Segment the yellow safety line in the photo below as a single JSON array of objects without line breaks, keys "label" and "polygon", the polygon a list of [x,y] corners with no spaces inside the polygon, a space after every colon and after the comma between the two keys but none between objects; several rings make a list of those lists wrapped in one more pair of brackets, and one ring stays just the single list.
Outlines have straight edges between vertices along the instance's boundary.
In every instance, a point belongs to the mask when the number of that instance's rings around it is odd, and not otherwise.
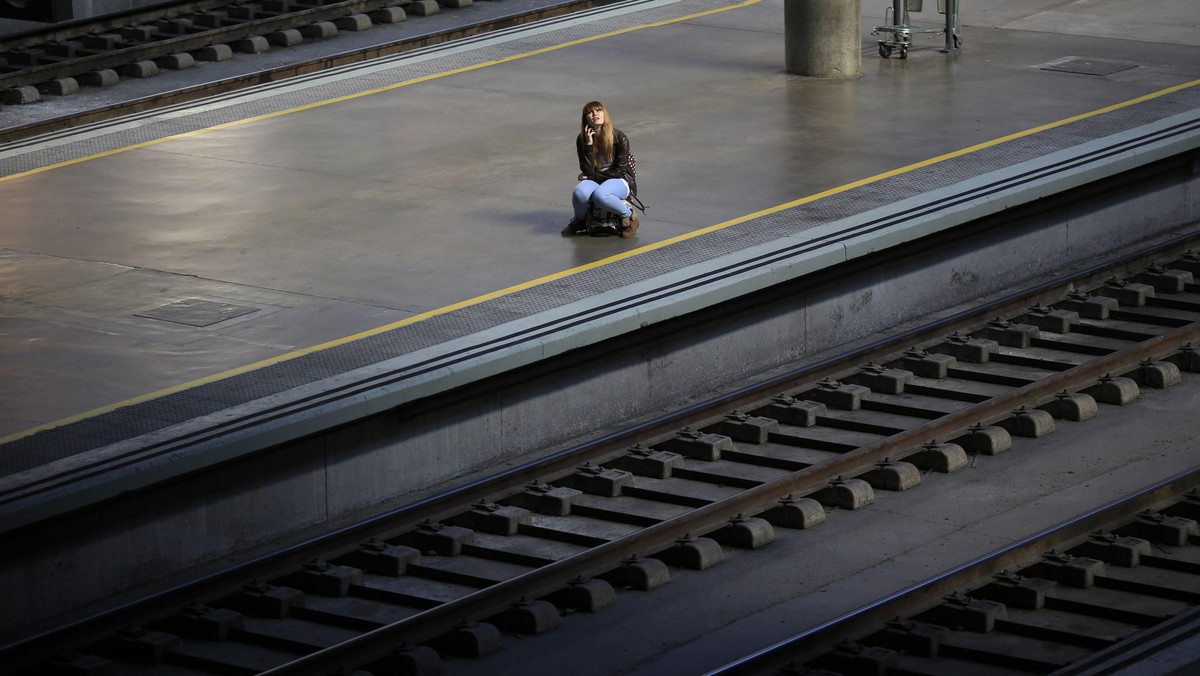
[{"label": "yellow safety line", "polygon": [[[154,399],[388,331],[439,315],[509,294],[698,236],[914,170],[1040,132],[1113,111],[1198,85],[1200,80],[1195,80],[1093,111],[1081,114],[981,143],[889,171],[645,246],[436,309],[376,328],[288,353],[105,406],[0,438],[0,445],[43,431],[89,418],[127,406]],[[756,4],[761,0],[748,0],[740,4],[665,21],[637,26],[458,69],[403,82],[372,90],[265,115],[193,131],[1,178],[0,181],[73,164],[163,142],[352,99],[454,74],[503,63],[645,28],[661,26]]]},{"label": "yellow safety line", "polygon": [[[105,406],[6,436],[0,438],[0,445],[43,431],[89,418],[121,408],[261,368],[300,356],[377,334],[501,296],[602,265],[619,257],[613,257],[553,274],[464,301],[423,313],[377,328],[226,371]],[[288,114],[391,90],[456,74],[505,63],[651,27],[658,27],[757,4],[760,0],[747,0],[736,5],[692,14],[678,18],[636,26],[457,69],[418,78],[358,93],[305,105],[286,110],[222,124],[178,134],[2,177],[2,182],[162,143]]]},{"label": "yellow safety line", "polygon": [[1100,109],[1081,114],[981,143],[905,166],[805,197],[668,239],[616,256],[609,260],[628,256],[682,241],[693,237],[781,211],[884,179],[965,155],[1006,142],[1099,115],[1188,88],[1200,85],[1200,80],[1195,80]]},{"label": "yellow safety line", "polygon": [[[182,133],[120,148],[93,155],[42,167],[0,178],[1,182],[149,146],[284,115],[316,108],[361,97],[384,92],[457,74],[506,63],[648,28],[658,27],[757,4],[760,0],[747,0],[736,5],[693,14],[659,22],[640,25],[590,37],[571,41],[503,58],[417,78],[358,93],[313,103],[289,109]],[[0,437],[0,444],[6,439]]]}]

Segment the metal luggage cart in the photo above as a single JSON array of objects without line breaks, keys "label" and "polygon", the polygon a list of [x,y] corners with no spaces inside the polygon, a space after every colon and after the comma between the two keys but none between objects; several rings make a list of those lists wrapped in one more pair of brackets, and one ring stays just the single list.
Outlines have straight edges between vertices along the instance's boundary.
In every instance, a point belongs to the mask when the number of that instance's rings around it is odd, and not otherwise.
[{"label": "metal luggage cart", "polygon": [[911,26],[909,12],[922,12],[923,0],[892,0],[892,6],[886,9],[884,20],[887,25],[873,27],[872,35],[886,34],[890,37],[878,41],[878,50],[881,57],[888,58],[897,50],[901,59],[906,58],[914,34],[946,35],[944,52],[950,52],[959,48],[962,44],[958,11],[959,0],[937,0],[938,12],[946,16],[944,28],[927,28]]}]

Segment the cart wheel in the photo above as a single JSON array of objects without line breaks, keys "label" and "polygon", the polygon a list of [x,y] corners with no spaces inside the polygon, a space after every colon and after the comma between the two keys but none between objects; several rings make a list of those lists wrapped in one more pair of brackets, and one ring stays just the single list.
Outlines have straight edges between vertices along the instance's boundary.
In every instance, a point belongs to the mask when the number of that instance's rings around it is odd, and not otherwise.
[{"label": "cart wheel", "polygon": [[901,46],[900,49],[900,54],[899,58],[903,59],[907,59],[908,50],[907,46]]},{"label": "cart wheel", "polygon": [[883,58],[889,58],[892,52],[892,47],[888,45],[883,42],[879,42],[878,49],[879,54]]}]

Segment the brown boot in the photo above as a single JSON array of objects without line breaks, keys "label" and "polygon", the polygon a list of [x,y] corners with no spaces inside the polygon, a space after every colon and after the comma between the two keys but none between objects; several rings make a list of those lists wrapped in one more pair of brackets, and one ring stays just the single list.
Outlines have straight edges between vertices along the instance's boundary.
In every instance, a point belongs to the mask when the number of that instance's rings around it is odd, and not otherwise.
[{"label": "brown boot", "polygon": [[573,217],[569,223],[564,228],[561,232],[561,235],[568,236],[576,234],[584,229],[584,222],[577,218]]},{"label": "brown boot", "polygon": [[632,238],[636,233],[639,226],[639,220],[635,211],[631,211],[630,217],[624,218],[621,221],[622,228],[619,236],[622,238]]}]

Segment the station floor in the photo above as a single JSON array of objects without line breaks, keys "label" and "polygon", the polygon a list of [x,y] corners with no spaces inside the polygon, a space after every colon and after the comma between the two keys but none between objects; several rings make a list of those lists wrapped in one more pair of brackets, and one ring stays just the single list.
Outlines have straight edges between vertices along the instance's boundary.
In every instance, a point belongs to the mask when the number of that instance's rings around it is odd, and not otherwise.
[{"label": "station floor", "polygon": [[[96,412],[212,380],[617,260],[784,205],[1057,123],[1162,92],[1200,85],[1200,32],[1191,0],[1164,0],[1149,5],[1106,0],[964,4],[962,51],[942,54],[943,37],[918,37],[907,59],[881,59],[871,32],[889,3],[863,2],[862,77],[841,81],[796,77],[783,71],[783,0],[655,0],[618,5],[382,61],[0,147],[0,444]],[[649,208],[634,239],[561,237],[576,172],[573,143],[583,103],[603,100],[637,155],[640,196]],[[928,27],[940,25],[940,14],[913,15]]]}]

